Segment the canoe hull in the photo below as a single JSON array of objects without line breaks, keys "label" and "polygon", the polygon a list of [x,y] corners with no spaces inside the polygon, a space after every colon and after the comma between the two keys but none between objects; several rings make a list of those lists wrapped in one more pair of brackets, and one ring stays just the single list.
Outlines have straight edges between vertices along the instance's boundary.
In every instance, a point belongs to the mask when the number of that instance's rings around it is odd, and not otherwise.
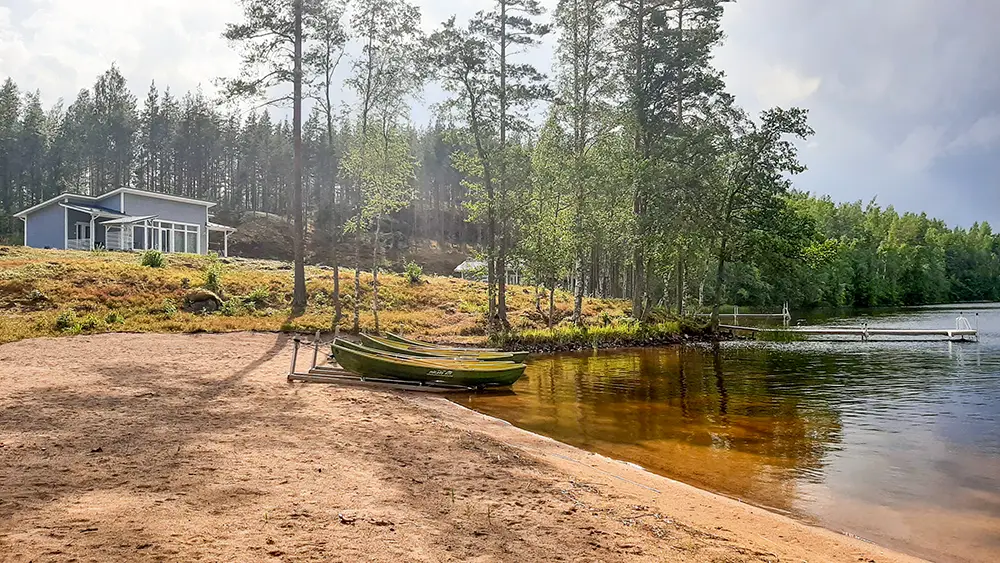
[{"label": "canoe hull", "polygon": [[440,345],[407,338],[393,333],[386,333],[386,339],[402,344],[419,347],[452,351],[458,351],[474,353],[483,352],[501,352],[501,350],[494,348],[472,348]]},{"label": "canoe hull", "polygon": [[405,360],[363,352],[343,346],[340,342],[335,342],[333,346],[334,356],[342,368],[362,376],[396,379],[426,383],[441,383],[471,387],[494,387],[511,385],[522,376],[526,366],[522,364],[461,362],[457,361],[436,361],[426,358],[416,358]]},{"label": "canoe hull", "polygon": [[[377,355],[399,360],[406,360],[421,359],[427,361],[459,363],[468,363],[472,360],[456,357],[421,357],[391,352],[384,350],[369,347],[356,343],[347,340],[337,339],[337,344],[345,348],[358,352]],[[488,365],[514,364],[516,362],[496,360],[488,363]]]},{"label": "canoe hull", "polygon": [[400,343],[385,339],[362,334],[360,336],[364,346],[396,354],[401,354],[410,356],[431,358],[440,357],[455,357],[464,359],[490,362],[495,361],[512,361],[516,363],[522,363],[528,356],[528,352],[501,352],[467,351],[428,348]]}]

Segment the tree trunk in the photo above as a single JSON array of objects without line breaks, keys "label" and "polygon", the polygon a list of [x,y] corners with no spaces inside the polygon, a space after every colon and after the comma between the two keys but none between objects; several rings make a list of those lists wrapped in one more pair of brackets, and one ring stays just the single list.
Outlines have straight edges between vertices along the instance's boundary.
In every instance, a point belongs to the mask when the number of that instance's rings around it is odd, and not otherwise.
[{"label": "tree trunk", "polygon": [[507,318],[506,309],[506,242],[501,242],[500,256],[498,261],[497,282],[497,319],[502,329],[506,331],[510,329],[510,324]]},{"label": "tree trunk", "polygon": [[634,251],[633,261],[634,259],[632,282],[632,317],[639,321],[643,321],[644,314],[645,280],[644,263],[645,259],[641,248],[637,247]]},{"label": "tree trunk", "polygon": [[685,262],[683,253],[683,249],[678,249],[678,253],[676,271],[676,296],[677,312],[678,316],[684,316],[684,311],[685,276]]},{"label": "tree trunk", "polygon": [[583,255],[582,252],[577,256],[576,273],[576,278],[574,288],[574,302],[573,321],[579,326],[583,326],[582,309],[582,304],[585,286],[585,275]]},{"label": "tree trunk", "polygon": [[373,265],[372,272],[373,276],[372,289],[372,308],[374,319],[375,331],[376,335],[380,333],[380,329],[378,313],[378,293],[379,251],[380,221],[380,217],[376,217],[375,222],[375,226],[373,240]]},{"label": "tree trunk", "polygon": [[713,331],[718,331],[720,307],[723,294],[723,288],[722,284],[724,275],[725,258],[727,246],[727,240],[723,239],[720,245],[718,256],[718,263],[716,277],[716,284],[714,289],[713,308],[711,318],[711,326]]},{"label": "tree trunk", "polygon": [[353,331],[355,334],[360,332],[360,312],[361,290],[360,274],[361,268],[361,244],[360,237],[355,237],[359,240],[355,241],[357,242],[355,257],[354,295],[353,306]]},{"label": "tree trunk", "polygon": [[302,90],[303,74],[302,70],[303,24],[303,0],[294,0],[295,20],[293,107],[294,169],[293,203],[294,234],[293,238],[294,266],[294,285],[292,307],[293,314],[301,314],[305,312],[307,301],[304,266],[304,234],[302,193],[303,189],[302,136]]},{"label": "tree trunk", "polygon": [[[334,306],[333,330],[335,337],[339,335],[339,328],[342,317],[342,305],[340,297],[339,262],[339,245],[341,233],[339,222],[339,217],[336,193],[336,183],[333,173],[328,174],[332,203],[331,209],[333,229],[331,257],[333,264],[334,288],[333,302]],[[334,142],[331,86],[330,65],[328,60],[327,73],[324,85],[326,123],[327,127],[326,134],[327,139],[326,156],[332,155]]]},{"label": "tree trunk", "polygon": [[499,137],[499,153],[500,157],[498,182],[501,217],[499,223],[502,230],[499,234],[499,244],[496,275],[497,281],[497,305],[496,314],[501,328],[507,331],[510,327],[506,313],[506,265],[507,235],[508,227],[506,219],[507,190],[506,179],[507,141],[506,137],[507,125],[507,63],[506,59],[507,51],[507,10],[509,0],[499,0],[500,7],[499,52]]},{"label": "tree trunk", "polygon": [[554,325],[555,307],[554,301],[555,281],[551,279],[550,283],[549,294],[549,306],[548,323],[548,327],[551,331]]}]

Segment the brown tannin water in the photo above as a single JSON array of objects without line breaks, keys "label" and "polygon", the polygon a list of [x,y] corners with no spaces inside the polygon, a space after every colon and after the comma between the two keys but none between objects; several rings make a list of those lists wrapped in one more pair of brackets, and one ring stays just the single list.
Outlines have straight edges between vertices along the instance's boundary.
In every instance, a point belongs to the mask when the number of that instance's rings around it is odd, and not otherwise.
[{"label": "brown tannin water", "polygon": [[1000,305],[922,308],[860,318],[826,319],[826,323],[917,328],[953,328],[960,309],[980,331],[980,342],[951,343],[938,339],[861,341],[845,338],[786,343],[738,342],[710,345],[535,356],[511,395],[455,397],[460,403],[527,429],[608,456],[638,464],[654,472],[937,561],[1000,561]]}]

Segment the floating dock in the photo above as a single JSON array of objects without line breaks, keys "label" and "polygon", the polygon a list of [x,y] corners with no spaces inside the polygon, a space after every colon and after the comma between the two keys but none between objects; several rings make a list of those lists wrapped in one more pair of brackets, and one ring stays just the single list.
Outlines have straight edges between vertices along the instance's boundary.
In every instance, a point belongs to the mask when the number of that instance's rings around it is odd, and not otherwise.
[{"label": "floating dock", "polygon": [[926,337],[939,336],[951,339],[959,339],[963,340],[967,337],[973,338],[978,341],[978,328],[973,328],[965,317],[959,316],[956,320],[955,328],[928,329],[922,328],[898,328],[859,326],[839,326],[817,327],[802,326],[778,328],[752,327],[720,324],[718,328],[736,332],[742,331],[757,334],[819,336],[833,336],[837,335],[852,336],[857,336],[866,341],[873,336]]}]

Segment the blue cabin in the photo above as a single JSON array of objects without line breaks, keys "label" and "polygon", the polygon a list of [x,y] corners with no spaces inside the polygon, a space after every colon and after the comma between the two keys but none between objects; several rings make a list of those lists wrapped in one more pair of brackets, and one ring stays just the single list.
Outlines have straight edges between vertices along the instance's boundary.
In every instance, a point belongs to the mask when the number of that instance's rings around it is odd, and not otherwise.
[{"label": "blue cabin", "polygon": [[97,248],[126,251],[154,249],[169,253],[207,254],[210,232],[223,233],[223,254],[228,254],[228,237],[236,229],[211,222],[209,211],[216,203],[128,188],[120,188],[99,196],[89,196],[66,193],[14,214],[24,222],[24,245],[29,247],[71,250],[91,250]]}]

